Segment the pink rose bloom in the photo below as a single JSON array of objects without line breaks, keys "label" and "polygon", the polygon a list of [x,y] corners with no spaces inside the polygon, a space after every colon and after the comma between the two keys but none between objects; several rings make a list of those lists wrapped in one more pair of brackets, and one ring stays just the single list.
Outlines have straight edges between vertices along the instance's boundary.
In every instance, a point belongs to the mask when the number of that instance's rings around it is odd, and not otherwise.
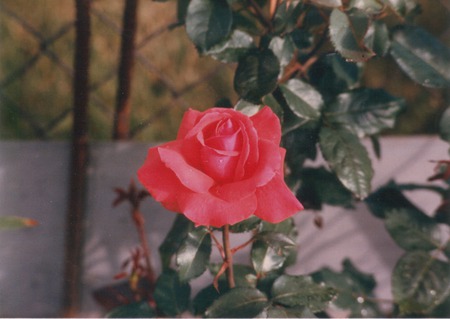
[{"label": "pink rose bloom", "polygon": [[176,140],[149,149],[144,165],[138,171],[138,178],[155,199],[169,210],[181,213],[198,225],[220,227],[224,225],[231,225],[244,220],[253,215],[272,223],[281,222],[304,208],[284,182],[283,169],[285,150],[279,146],[281,138],[281,126],[278,118],[269,107],[265,107],[251,118],[233,109],[214,108],[201,112],[190,109],[184,115]]}]

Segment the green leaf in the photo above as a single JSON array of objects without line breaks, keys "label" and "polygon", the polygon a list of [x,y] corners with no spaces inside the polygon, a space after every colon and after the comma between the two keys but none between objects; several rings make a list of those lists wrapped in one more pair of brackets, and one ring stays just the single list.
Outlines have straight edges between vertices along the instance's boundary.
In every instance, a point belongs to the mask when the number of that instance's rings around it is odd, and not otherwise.
[{"label": "green leaf", "polygon": [[353,198],[351,192],[346,188],[342,184],[336,176],[336,175],[327,170],[323,167],[317,168],[306,168],[301,171],[300,176],[301,185],[297,192],[297,196],[305,207],[312,209],[321,209],[323,203],[324,204],[346,207],[352,207]]},{"label": "green leaf", "polygon": [[235,110],[239,111],[244,114],[248,116],[251,116],[256,114],[261,109],[261,105],[260,104],[256,104],[252,102],[247,101],[243,99],[240,99],[236,104],[234,107]]},{"label": "green leaf", "polygon": [[182,214],[178,214],[175,219],[173,223],[171,228],[167,234],[163,242],[159,248],[159,253],[161,258],[163,269],[169,268],[172,258],[176,253],[189,232],[195,225]]},{"label": "green leaf", "polygon": [[[256,237],[251,249],[251,256],[253,267],[257,273],[266,273],[283,267],[288,257],[295,252],[295,246],[296,230],[294,225],[292,219],[288,219],[278,224],[272,224],[262,221],[259,232],[261,238]],[[290,242],[287,244],[282,244],[283,240]],[[275,236],[279,236],[278,240],[274,240]],[[272,239],[268,238],[272,235]],[[280,235],[273,235],[278,233]]]},{"label": "green leaf", "polygon": [[401,16],[406,17],[411,15],[417,11],[420,11],[420,6],[417,0],[383,0],[386,5],[388,5]]},{"label": "green leaf", "polygon": [[308,74],[311,84],[317,88],[321,93],[327,105],[340,93],[345,92],[358,86],[361,75],[361,68],[358,64],[347,61],[338,54],[333,54],[331,55],[326,55],[322,57],[309,69]]},{"label": "green leaf", "polygon": [[251,231],[258,227],[262,220],[255,216],[252,216],[247,219],[234,225],[230,226],[230,231],[234,233],[239,233]]},{"label": "green leaf", "polygon": [[362,10],[353,9],[345,13],[338,9],[334,9],[331,14],[330,19],[330,26],[329,28],[331,41],[338,52],[346,59],[357,62],[362,62],[366,61],[375,55],[373,51],[366,47],[363,40],[366,33],[369,27],[369,18]]},{"label": "green leaf", "polygon": [[266,296],[260,291],[254,288],[248,288],[238,287],[230,290],[215,300],[211,307],[205,313],[206,317],[213,318],[217,318],[221,317],[226,318],[252,318],[258,314],[267,306],[268,300]]},{"label": "green leaf", "polygon": [[179,268],[179,274],[181,281],[188,281],[201,275],[206,270],[211,252],[211,238],[207,228],[205,227],[197,227],[188,233],[187,238],[185,239],[177,253],[176,261]]},{"label": "green leaf", "polygon": [[385,23],[380,21],[374,21],[368,30],[364,40],[365,45],[373,51],[377,56],[381,57],[385,56],[388,52],[391,44],[389,37],[389,32],[387,27]]},{"label": "green leaf", "polygon": [[287,103],[289,107],[296,116],[306,121],[314,120],[318,120],[320,116],[320,111],[323,106],[323,100],[321,94],[315,89],[310,85],[300,80],[296,79],[292,79],[285,83],[287,84],[280,85],[280,88]]},{"label": "green leaf", "polygon": [[280,66],[277,58],[271,50],[267,49],[262,51],[256,50],[252,50],[246,55],[239,60],[234,79],[234,88],[241,98],[242,98],[255,103],[259,103],[261,98],[265,95],[271,93],[276,88],[278,75],[280,71]]},{"label": "green leaf", "polygon": [[323,127],[319,133],[320,143],[320,148],[324,157],[343,185],[353,193],[357,198],[362,199],[366,197],[370,192],[371,188],[371,180],[373,175],[373,171],[370,159],[366,150],[356,135],[349,131],[343,128],[337,128]]},{"label": "green leaf", "polygon": [[281,275],[274,283],[272,287],[272,293],[271,293],[273,302],[286,306],[291,307],[305,306],[313,312],[323,311],[328,305],[331,300],[335,297],[336,293],[333,288],[314,283],[311,277],[307,276],[299,276]]},{"label": "green leaf", "polygon": [[380,311],[375,303],[371,302],[367,297],[373,297],[373,290],[376,285],[373,275],[363,273],[354,266],[348,258],[343,261],[343,270],[339,273],[328,268],[324,268],[319,271],[312,274],[313,279],[318,283],[325,284],[334,288],[337,292],[337,297],[331,302],[338,308],[351,311],[351,317],[378,317],[382,316]]},{"label": "green leaf", "polygon": [[450,264],[436,259],[425,252],[420,251],[406,253],[398,262],[394,269],[392,276],[392,291],[395,302],[399,305],[401,314],[409,315],[411,314],[426,315],[443,302],[450,294]]},{"label": "green leaf", "polygon": [[450,87],[450,49],[437,40],[435,37],[423,29],[415,26],[406,26],[397,29],[392,36],[391,54],[400,67],[411,79],[420,84],[427,87],[438,88]]},{"label": "green leaf", "polygon": [[260,314],[256,318],[317,318],[312,311],[305,307],[285,307],[277,305],[272,305],[267,308]]},{"label": "green leaf", "polygon": [[439,125],[439,129],[440,137],[444,140],[448,142],[450,142],[450,107],[447,107],[447,108],[442,115],[440,121]]},{"label": "green leaf", "polygon": [[156,312],[149,305],[148,301],[140,301],[142,302],[137,302],[120,306],[115,308],[105,315],[105,317],[110,318],[151,318],[156,317]]},{"label": "green leaf", "polygon": [[291,238],[284,234],[279,232],[267,231],[263,231],[254,236],[254,240],[259,240],[265,242],[272,247],[276,249],[282,249],[292,247],[293,247],[297,244]]},{"label": "green leaf", "polygon": [[333,8],[337,8],[342,6],[342,1],[340,0],[311,0],[312,3],[318,5]]},{"label": "green leaf", "polygon": [[385,225],[392,238],[401,247],[406,250],[431,250],[439,248],[441,235],[438,225],[434,220],[415,207],[408,206],[408,207],[386,210],[385,214]]},{"label": "green leaf", "polygon": [[177,3],[177,16],[178,22],[183,23],[184,25],[186,17],[189,3],[190,3],[190,0],[178,0]]},{"label": "green leaf", "polygon": [[34,220],[33,219],[14,216],[0,216],[0,230],[10,230],[23,228],[28,227],[33,227],[39,224]]},{"label": "green leaf", "polygon": [[228,288],[226,284],[224,285],[219,282],[219,288],[220,294],[212,284],[206,287],[199,291],[193,300],[192,304],[193,304],[194,315],[203,315],[208,308],[212,305],[214,301],[220,297],[224,292],[228,291]]},{"label": "green leaf", "polygon": [[373,89],[361,88],[347,93],[343,93],[338,96],[334,102],[330,105],[325,114],[327,118],[330,122],[335,123],[348,129],[361,137],[368,135],[374,135],[386,128],[392,128],[395,123],[396,116],[404,107],[404,103],[403,99],[393,97],[382,89]]},{"label": "green leaf", "polygon": [[391,182],[386,185],[378,189],[365,199],[365,201],[368,206],[370,210],[376,217],[381,218],[385,218],[388,211],[406,208],[411,210],[416,209],[414,205],[405,197],[394,182]]},{"label": "green leaf", "polygon": [[189,37],[195,45],[199,48],[200,52],[205,51],[224,40],[230,34],[233,19],[231,9],[226,0],[191,0],[188,7],[186,18],[186,31]]},{"label": "green leaf", "polygon": [[356,8],[361,10],[365,12],[366,14],[371,15],[371,16],[380,14],[384,9],[384,6],[382,2],[378,0],[351,0],[348,6],[348,7],[352,8]]},{"label": "green leaf", "polygon": [[188,309],[189,304],[190,292],[191,290],[189,284],[180,282],[178,274],[174,271],[169,269],[162,273],[157,280],[155,287],[154,296],[155,301],[159,309],[166,315],[170,317],[174,317]]},{"label": "green leaf", "polygon": [[290,169],[293,171],[293,175],[300,171],[303,165],[302,165],[306,159],[310,159],[314,160],[317,155],[317,149],[316,145],[318,141],[318,129],[315,127],[311,128],[311,127],[304,126],[302,127],[286,133],[283,137],[283,146],[288,150],[286,154],[286,160]]},{"label": "green leaf", "polygon": [[269,47],[273,52],[277,58],[278,58],[281,70],[283,70],[285,66],[289,64],[292,59],[294,55],[295,45],[290,37],[283,37],[285,38],[277,37],[273,37],[270,42]]},{"label": "green leaf", "polygon": [[376,216],[385,219],[385,225],[388,231],[396,243],[405,250],[431,250],[439,247],[441,235],[438,223],[415,206],[406,198],[394,183],[391,183],[386,186],[379,189],[368,197],[365,201],[372,213]]},{"label": "green leaf", "polygon": [[255,47],[255,45],[252,37],[246,33],[242,31],[238,30],[234,30],[228,38],[203,53],[206,55],[210,55],[215,59],[227,63],[231,63],[238,62],[240,58],[244,56],[250,49]]}]

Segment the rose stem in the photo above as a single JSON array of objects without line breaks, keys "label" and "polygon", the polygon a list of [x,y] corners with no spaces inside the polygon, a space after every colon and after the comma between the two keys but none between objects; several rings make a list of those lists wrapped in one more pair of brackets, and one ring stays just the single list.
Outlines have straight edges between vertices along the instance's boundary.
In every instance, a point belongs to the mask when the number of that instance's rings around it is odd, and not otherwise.
[{"label": "rose stem", "polygon": [[150,249],[147,242],[145,226],[144,219],[141,212],[140,213],[139,207],[134,206],[133,209],[132,214],[134,222],[138,231],[139,236],[140,240],[143,250],[146,264],[147,268],[147,276],[151,284],[154,284],[155,280],[155,276],[153,270],[150,259],[151,254]]},{"label": "rose stem", "polygon": [[229,225],[225,225],[224,227],[223,225],[223,246],[225,254],[225,257],[224,262],[227,266],[226,275],[228,283],[230,289],[235,287],[235,282],[233,268],[233,255],[230,247],[229,232]]}]

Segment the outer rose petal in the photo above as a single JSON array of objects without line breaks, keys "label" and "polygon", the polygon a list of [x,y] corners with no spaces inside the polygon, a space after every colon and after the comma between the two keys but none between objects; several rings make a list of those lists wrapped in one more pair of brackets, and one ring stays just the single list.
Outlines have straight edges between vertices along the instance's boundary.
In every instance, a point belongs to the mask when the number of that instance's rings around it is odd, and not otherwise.
[{"label": "outer rose petal", "polygon": [[304,209],[302,204],[297,199],[284,182],[282,175],[277,174],[269,183],[261,187],[256,190],[256,195],[258,202],[258,206],[255,215],[262,219],[272,223],[278,223]]},{"label": "outer rose petal", "polygon": [[192,129],[198,121],[202,114],[201,112],[192,109],[188,109],[185,113],[182,120],[178,131],[177,138],[178,139],[182,139],[186,136],[190,129]]},{"label": "outer rose petal", "polygon": [[[178,147],[177,142],[166,143],[164,147],[157,147],[162,162],[171,170],[175,173],[181,183],[187,188],[195,192],[205,193],[215,184],[214,180],[210,177],[201,171],[195,168],[188,164],[178,150],[181,147]],[[172,145],[176,147],[172,150]]]},{"label": "outer rose petal", "polygon": [[253,214],[257,206],[256,196],[253,194],[245,198],[231,202],[225,201],[211,195],[211,194],[185,193],[179,197],[179,201],[181,210],[186,217],[194,222],[198,225],[203,225],[207,226],[220,227],[224,225],[231,225],[246,219]]},{"label": "outer rose petal", "polygon": [[280,144],[281,136],[281,126],[279,118],[275,114],[268,106],[266,106],[250,118],[252,120],[253,124],[257,131],[260,139],[265,139],[269,140],[278,145]]},{"label": "outer rose petal", "polygon": [[140,181],[150,193],[154,199],[161,202],[169,210],[179,211],[176,195],[182,192],[187,191],[173,172],[167,168],[161,160],[156,146],[149,149],[147,157],[143,166],[138,170],[137,174]]}]

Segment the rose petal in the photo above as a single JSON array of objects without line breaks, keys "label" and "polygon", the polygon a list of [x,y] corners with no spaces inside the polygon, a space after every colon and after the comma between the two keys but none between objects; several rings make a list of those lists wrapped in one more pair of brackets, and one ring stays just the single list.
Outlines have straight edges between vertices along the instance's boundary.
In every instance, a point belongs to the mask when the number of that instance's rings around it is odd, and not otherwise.
[{"label": "rose petal", "polygon": [[282,148],[266,140],[261,140],[259,144],[260,157],[252,176],[245,180],[214,186],[211,191],[217,196],[227,201],[233,201],[250,195],[254,193],[257,187],[263,186],[273,179],[276,173],[280,171],[280,167],[282,167]]},{"label": "rose petal", "polygon": [[181,147],[177,141],[164,144],[164,147],[157,147],[161,160],[169,169],[173,171],[181,183],[187,188],[195,192],[202,193],[206,193],[214,185],[215,181],[210,177],[201,171],[190,165],[186,161],[180,153],[181,151]]},{"label": "rose petal", "polygon": [[205,194],[193,193],[189,194],[185,193],[180,198],[180,206],[185,216],[194,222],[198,225],[203,225],[207,226],[220,227],[227,224],[231,225],[246,219],[252,215],[257,207],[256,196],[252,195],[242,199],[231,202],[225,201],[210,194]]},{"label": "rose petal", "polygon": [[280,144],[281,136],[281,126],[279,118],[276,115],[268,106],[266,106],[250,118],[252,120],[253,124],[256,129],[258,133],[258,137],[261,139],[266,139],[278,145]]},{"label": "rose petal", "polygon": [[297,199],[285,183],[281,175],[277,174],[270,182],[256,190],[256,195],[258,202],[258,206],[255,215],[258,217],[271,223],[278,223],[304,209],[302,204]]},{"label": "rose petal", "polygon": [[176,195],[187,190],[185,188],[180,182],[174,173],[166,167],[161,160],[156,146],[149,149],[147,157],[142,167],[138,170],[137,174],[139,180],[151,194],[154,199],[161,202],[167,209],[175,211],[180,211],[177,202]]},{"label": "rose petal", "polygon": [[188,109],[185,113],[180,124],[180,125],[177,136],[177,140],[182,139],[184,138],[195,125],[198,121],[201,116],[202,116],[202,112],[197,111],[192,109]]}]

